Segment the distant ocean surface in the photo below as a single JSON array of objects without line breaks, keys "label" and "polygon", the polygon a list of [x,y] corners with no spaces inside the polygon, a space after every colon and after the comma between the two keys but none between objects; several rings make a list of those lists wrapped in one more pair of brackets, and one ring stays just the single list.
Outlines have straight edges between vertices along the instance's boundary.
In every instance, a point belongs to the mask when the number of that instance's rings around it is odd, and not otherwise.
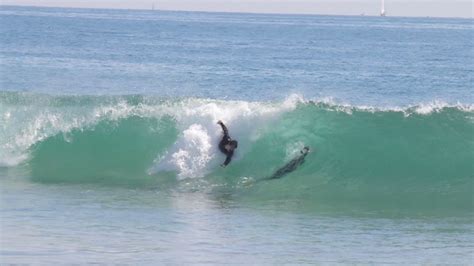
[{"label": "distant ocean surface", "polygon": [[[474,28],[472,19],[283,15],[43,8],[0,6],[0,264],[10,264],[204,264],[473,264],[474,255]],[[217,120],[224,121],[240,144],[229,167],[218,167],[225,159],[216,147],[221,135]],[[280,179],[264,180],[297,155],[304,146],[312,148],[303,165]]]}]

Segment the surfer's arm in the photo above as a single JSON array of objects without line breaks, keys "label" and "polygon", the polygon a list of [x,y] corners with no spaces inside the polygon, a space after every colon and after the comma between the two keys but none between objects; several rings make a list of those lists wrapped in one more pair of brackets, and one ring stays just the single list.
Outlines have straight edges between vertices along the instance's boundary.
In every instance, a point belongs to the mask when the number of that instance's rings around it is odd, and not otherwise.
[{"label": "surfer's arm", "polygon": [[221,126],[225,136],[228,136],[228,131],[227,127],[223,124],[223,122],[219,120],[217,123]]}]

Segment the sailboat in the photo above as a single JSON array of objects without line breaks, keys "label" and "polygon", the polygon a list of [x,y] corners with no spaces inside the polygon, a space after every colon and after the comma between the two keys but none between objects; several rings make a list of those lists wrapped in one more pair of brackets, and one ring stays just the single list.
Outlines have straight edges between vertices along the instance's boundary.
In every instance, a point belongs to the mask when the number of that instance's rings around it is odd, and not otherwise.
[{"label": "sailboat", "polygon": [[385,7],[384,0],[382,0],[382,2],[380,16],[386,16]]}]

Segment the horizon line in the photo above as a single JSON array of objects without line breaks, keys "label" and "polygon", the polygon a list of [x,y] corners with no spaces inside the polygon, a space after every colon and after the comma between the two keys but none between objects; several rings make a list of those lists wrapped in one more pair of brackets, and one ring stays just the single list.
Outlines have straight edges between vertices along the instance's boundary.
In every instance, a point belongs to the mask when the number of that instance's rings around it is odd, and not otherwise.
[{"label": "horizon line", "polygon": [[376,15],[367,15],[363,13],[359,15],[353,14],[329,14],[315,13],[293,12],[284,13],[278,12],[271,12],[273,11],[265,12],[241,11],[229,11],[189,10],[167,9],[147,9],[141,8],[99,7],[70,7],[47,5],[40,6],[34,5],[18,5],[2,4],[0,1],[0,7],[9,7],[42,8],[72,9],[81,9],[104,10],[120,10],[139,11],[162,12],[182,12],[205,13],[215,13],[238,14],[249,14],[272,15],[291,15],[314,16],[335,16],[358,17],[372,17],[395,18],[426,18],[449,19],[467,19],[473,20],[474,16],[467,17],[447,16],[394,16],[388,15],[384,16]]}]

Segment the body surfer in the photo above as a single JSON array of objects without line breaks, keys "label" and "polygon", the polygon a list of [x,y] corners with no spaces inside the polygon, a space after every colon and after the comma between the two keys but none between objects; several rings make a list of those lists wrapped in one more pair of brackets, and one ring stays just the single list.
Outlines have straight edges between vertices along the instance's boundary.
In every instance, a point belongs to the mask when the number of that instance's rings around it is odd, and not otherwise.
[{"label": "body surfer", "polygon": [[300,165],[304,163],[306,155],[308,154],[310,150],[309,147],[305,146],[300,152],[300,154],[285,165],[276,171],[271,177],[267,178],[268,179],[277,179],[297,169]]},{"label": "body surfer", "polygon": [[227,166],[230,162],[234,153],[234,151],[238,146],[238,142],[235,140],[231,140],[233,139],[229,136],[227,127],[225,126],[223,122],[219,120],[217,123],[218,124],[222,127],[223,133],[224,134],[222,140],[220,141],[218,146],[220,151],[226,155],[227,156],[224,162],[224,163],[220,165],[223,167]]}]

